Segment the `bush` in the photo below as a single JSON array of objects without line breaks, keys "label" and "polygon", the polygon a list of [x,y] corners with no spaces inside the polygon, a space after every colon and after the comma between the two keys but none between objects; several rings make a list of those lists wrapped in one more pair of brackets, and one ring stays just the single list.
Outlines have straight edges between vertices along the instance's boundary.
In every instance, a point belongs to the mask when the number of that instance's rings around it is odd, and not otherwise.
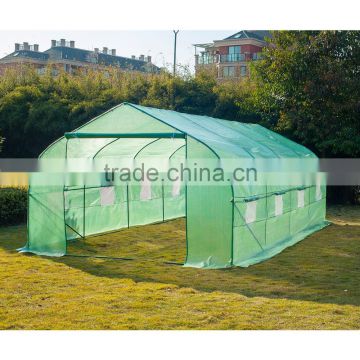
[{"label": "bush", "polygon": [[327,189],[327,200],[329,204],[337,204],[356,205],[360,205],[360,186],[328,186]]},{"label": "bush", "polygon": [[22,223],[26,222],[27,214],[27,190],[20,188],[0,188],[0,226],[9,225],[13,225]]}]

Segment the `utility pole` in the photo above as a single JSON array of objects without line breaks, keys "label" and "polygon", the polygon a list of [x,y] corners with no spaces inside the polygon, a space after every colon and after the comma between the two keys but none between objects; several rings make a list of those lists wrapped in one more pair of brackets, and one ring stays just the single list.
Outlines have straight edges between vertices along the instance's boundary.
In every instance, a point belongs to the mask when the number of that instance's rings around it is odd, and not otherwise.
[{"label": "utility pole", "polygon": [[173,70],[173,74],[174,78],[176,74],[176,58],[177,42],[177,35],[179,31],[180,30],[173,30],[174,36],[174,57]]}]

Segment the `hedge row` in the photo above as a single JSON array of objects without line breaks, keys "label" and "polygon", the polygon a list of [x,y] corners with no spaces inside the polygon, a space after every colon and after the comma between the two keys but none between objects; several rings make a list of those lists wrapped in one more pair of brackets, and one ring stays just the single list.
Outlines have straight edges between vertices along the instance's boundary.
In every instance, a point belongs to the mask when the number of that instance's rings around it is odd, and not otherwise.
[{"label": "hedge row", "polygon": [[0,226],[13,225],[22,223],[26,222],[27,216],[27,190],[20,188],[0,188]]}]

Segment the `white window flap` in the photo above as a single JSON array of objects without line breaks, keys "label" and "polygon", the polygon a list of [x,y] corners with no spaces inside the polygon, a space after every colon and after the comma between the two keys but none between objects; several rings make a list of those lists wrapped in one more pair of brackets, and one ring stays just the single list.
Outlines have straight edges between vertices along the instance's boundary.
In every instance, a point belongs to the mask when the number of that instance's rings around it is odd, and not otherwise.
[{"label": "white window flap", "polygon": [[318,201],[322,199],[322,195],[321,186],[319,182],[316,186],[316,201]]},{"label": "white window flap", "polygon": [[172,192],[172,196],[174,197],[178,197],[180,195],[181,181],[179,176],[178,175],[177,181],[176,179],[173,183]]},{"label": "white window flap", "polygon": [[283,214],[283,195],[275,195],[275,216],[278,216]]},{"label": "white window flap", "polygon": [[64,205],[66,210],[68,210],[70,208],[70,204],[68,191],[64,191],[63,196],[64,194],[64,204],[66,205]]},{"label": "white window flap", "polygon": [[140,200],[142,201],[146,201],[151,199],[151,183],[147,177],[145,177],[143,181],[141,183]]},{"label": "white window flap", "polygon": [[303,190],[299,190],[297,193],[297,200],[298,208],[303,208],[305,204],[305,191]]},{"label": "white window flap", "polygon": [[100,202],[101,206],[105,206],[114,205],[115,201],[115,191],[113,186],[109,187],[104,187],[100,188]]},{"label": "white window flap", "polygon": [[246,203],[245,221],[247,224],[256,221],[256,215],[257,201],[251,201]]}]

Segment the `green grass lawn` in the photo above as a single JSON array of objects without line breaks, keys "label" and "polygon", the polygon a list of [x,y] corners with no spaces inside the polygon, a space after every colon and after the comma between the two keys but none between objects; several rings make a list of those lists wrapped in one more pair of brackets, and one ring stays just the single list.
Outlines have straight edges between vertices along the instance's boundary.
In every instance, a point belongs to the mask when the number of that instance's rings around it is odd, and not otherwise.
[{"label": "green grass lawn", "polygon": [[185,237],[184,220],[180,219],[161,224],[133,228],[72,243],[68,249],[73,254],[86,254],[138,258],[132,261],[79,257],[48,258],[30,255],[18,254],[15,249],[25,244],[26,226],[0,228],[0,329],[360,329],[360,207],[331,207],[327,218],[335,223],[267,261],[247,268],[236,268],[224,270],[201,270],[166,264],[162,261],[182,261],[185,255]]}]

